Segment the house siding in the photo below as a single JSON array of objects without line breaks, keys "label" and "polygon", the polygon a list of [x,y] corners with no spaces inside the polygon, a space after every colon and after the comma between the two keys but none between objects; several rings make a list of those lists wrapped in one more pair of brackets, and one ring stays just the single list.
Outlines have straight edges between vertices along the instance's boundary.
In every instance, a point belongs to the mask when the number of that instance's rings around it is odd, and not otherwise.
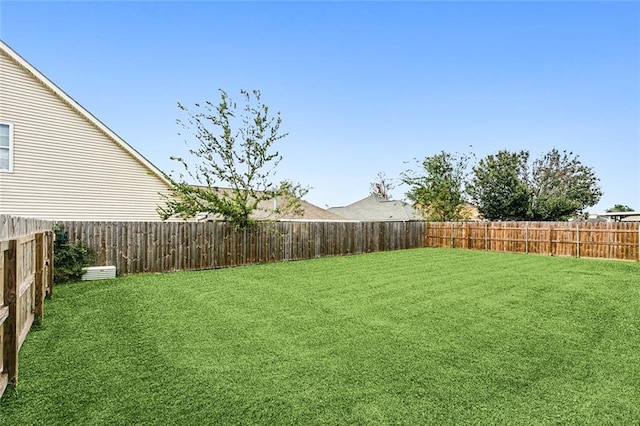
[{"label": "house siding", "polygon": [[14,132],[13,173],[0,173],[0,214],[6,214],[54,220],[102,220],[137,221],[160,220],[155,208],[163,202],[159,193],[168,193],[168,185],[164,180],[65,100],[0,49],[0,122],[12,123]]}]

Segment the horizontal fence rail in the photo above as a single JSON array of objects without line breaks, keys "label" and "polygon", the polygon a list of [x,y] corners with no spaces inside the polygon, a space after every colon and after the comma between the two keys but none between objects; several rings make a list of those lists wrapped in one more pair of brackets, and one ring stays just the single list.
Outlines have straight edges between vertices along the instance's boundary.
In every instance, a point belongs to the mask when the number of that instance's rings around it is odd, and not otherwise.
[{"label": "horizontal fence rail", "polygon": [[19,352],[32,325],[41,323],[44,309],[44,297],[51,295],[53,283],[53,247],[54,235],[52,231],[53,222],[5,216],[0,215],[0,362],[0,397],[8,385],[17,385]]},{"label": "horizontal fence rail", "polygon": [[96,253],[94,266],[114,265],[118,274],[208,269],[262,263],[307,259],[320,257],[422,247],[425,246],[426,222],[262,222],[255,227],[238,231],[233,224],[222,222],[61,222],[68,232],[69,241],[83,242]]}]

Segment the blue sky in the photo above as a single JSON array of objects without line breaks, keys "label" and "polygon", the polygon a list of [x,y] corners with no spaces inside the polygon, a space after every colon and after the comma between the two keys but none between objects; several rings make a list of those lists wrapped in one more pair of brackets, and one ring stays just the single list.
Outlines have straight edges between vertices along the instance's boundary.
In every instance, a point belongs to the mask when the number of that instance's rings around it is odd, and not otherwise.
[{"label": "blue sky", "polygon": [[[265,103],[282,114],[284,128],[290,135],[277,146],[285,158],[278,168],[278,178],[295,180],[312,188],[306,199],[322,207],[345,205],[364,197],[379,171],[394,179],[414,163],[406,163],[442,151],[476,154],[479,158],[502,149],[529,150],[534,158],[554,148],[572,151],[600,177],[605,196],[591,211],[601,211],[619,202],[640,210],[640,2],[235,2],[0,2],[0,38],[162,170],[178,169],[170,155],[184,155],[187,150],[175,121],[181,115],[176,102],[187,105],[206,100],[218,100],[219,87],[234,95],[241,89],[260,89]],[[396,199],[404,198],[405,187],[391,191]]]}]

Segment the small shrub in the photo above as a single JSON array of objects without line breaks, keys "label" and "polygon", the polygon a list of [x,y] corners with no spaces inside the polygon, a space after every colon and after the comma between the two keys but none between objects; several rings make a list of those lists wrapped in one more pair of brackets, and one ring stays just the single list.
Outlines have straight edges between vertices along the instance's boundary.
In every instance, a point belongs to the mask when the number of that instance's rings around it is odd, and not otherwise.
[{"label": "small shrub", "polygon": [[88,266],[93,262],[94,252],[81,242],[77,243],[69,243],[67,232],[62,225],[57,224],[54,228],[56,237],[54,245],[54,283],[58,284],[68,282],[79,280],[83,272],[83,268]]}]

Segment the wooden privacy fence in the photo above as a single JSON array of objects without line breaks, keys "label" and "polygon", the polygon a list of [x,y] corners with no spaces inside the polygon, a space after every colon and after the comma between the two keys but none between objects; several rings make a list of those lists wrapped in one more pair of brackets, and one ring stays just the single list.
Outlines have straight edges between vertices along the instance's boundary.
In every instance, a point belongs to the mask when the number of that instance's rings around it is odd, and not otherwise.
[{"label": "wooden privacy fence", "polygon": [[16,385],[18,377],[18,359],[19,351],[33,323],[40,324],[43,316],[44,296],[51,296],[53,283],[53,246],[54,236],[51,230],[54,223],[32,219],[16,218],[0,214],[0,397],[8,385]]},{"label": "wooden privacy fence", "polygon": [[81,241],[95,251],[96,256],[94,264],[98,266],[114,265],[118,274],[207,269],[251,264],[305,259],[329,256],[411,248],[424,247],[426,223],[422,222],[292,222],[264,222],[247,230],[236,230],[233,224],[218,222],[195,223],[185,222],[62,222],[68,233],[69,241]]},{"label": "wooden privacy fence", "polygon": [[450,247],[492,251],[629,260],[640,261],[639,222],[586,223],[582,222],[377,222],[293,222],[260,223],[257,227],[243,231],[236,230],[232,224],[220,222],[194,223],[188,222],[62,222],[71,241],[82,241],[96,252],[95,266],[114,265],[118,274],[205,269],[329,256],[422,247]]},{"label": "wooden privacy fence", "polygon": [[426,229],[426,247],[448,247],[505,252],[528,253],[559,256],[585,257],[640,261],[640,222],[471,222],[451,222],[441,223],[429,222]]}]

